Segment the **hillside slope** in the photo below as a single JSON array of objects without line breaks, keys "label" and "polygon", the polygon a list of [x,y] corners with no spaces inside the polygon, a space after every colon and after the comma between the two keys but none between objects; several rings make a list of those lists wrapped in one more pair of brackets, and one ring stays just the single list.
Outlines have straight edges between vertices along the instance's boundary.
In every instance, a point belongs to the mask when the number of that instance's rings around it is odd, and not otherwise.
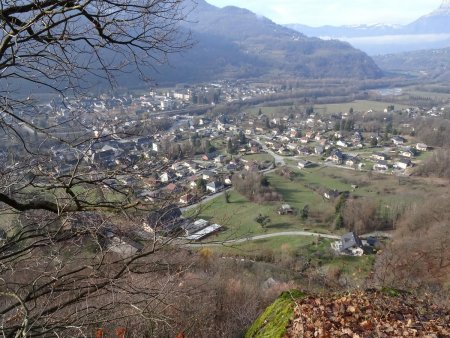
[{"label": "hillside slope", "polygon": [[384,70],[390,72],[408,72],[421,73],[422,76],[440,81],[450,81],[450,46],[449,48],[428,50],[423,50],[412,52],[375,56],[374,59],[379,66]]}]

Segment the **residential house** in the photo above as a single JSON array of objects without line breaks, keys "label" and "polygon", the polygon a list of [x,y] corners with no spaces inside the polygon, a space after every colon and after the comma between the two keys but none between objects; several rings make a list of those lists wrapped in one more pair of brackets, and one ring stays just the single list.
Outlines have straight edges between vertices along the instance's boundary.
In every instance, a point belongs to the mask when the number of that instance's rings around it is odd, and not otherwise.
[{"label": "residential house", "polygon": [[96,152],[93,154],[92,161],[93,163],[98,164],[102,166],[106,166],[110,163],[114,163],[115,165],[115,160],[118,154],[118,150],[114,149],[109,148],[109,149]]},{"label": "residential house", "polygon": [[416,149],[420,151],[426,151],[428,150],[428,146],[426,144],[422,143],[417,143],[416,145]]},{"label": "residential house", "polygon": [[294,128],[291,128],[290,133],[290,137],[293,138],[298,138],[300,135],[300,131]]},{"label": "residential house", "polygon": [[374,166],[373,168],[374,170],[385,171],[389,169],[389,167],[387,161],[378,161]]},{"label": "residential house", "polygon": [[175,172],[171,170],[168,170],[164,172],[160,175],[160,181],[164,183],[172,181],[176,178],[176,176]]},{"label": "residential house", "polygon": [[147,220],[148,226],[155,230],[161,230],[165,232],[170,232],[175,231],[178,227],[182,213],[178,206],[174,205],[168,205],[152,212],[148,215]]},{"label": "residential house", "polygon": [[297,152],[300,154],[298,155],[307,156],[311,154],[311,150],[309,148],[305,147],[301,147],[297,149]]},{"label": "residential house", "polygon": [[305,137],[309,139],[313,139],[315,134],[315,132],[313,131],[308,131],[307,133],[306,131]]},{"label": "residential house", "polygon": [[216,193],[224,188],[224,185],[222,183],[217,181],[213,181],[213,182],[208,183],[206,187],[206,190],[212,193]]},{"label": "residential house", "polygon": [[175,162],[177,163],[173,163],[171,167],[171,169],[175,170],[176,171],[183,169],[185,167],[184,163],[180,162]]},{"label": "residential house", "polygon": [[316,155],[322,155],[324,152],[324,147],[320,145],[316,145],[318,146],[315,146],[314,151]]},{"label": "residential house", "polygon": [[227,186],[231,186],[232,184],[231,176],[226,176],[224,179],[224,184]]},{"label": "residential house", "polygon": [[295,150],[297,148],[297,144],[292,142],[287,144],[287,148],[291,150]]},{"label": "residential house", "polygon": [[342,164],[344,160],[344,156],[342,152],[338,149],[334,149],[331,153],[331,157],[330,155],[332,161],[337,164]]},{"label": "residential house", "polygon": [[152,150],[155,152],[160,152],[162,149],[160,144],[159,143],[155,143],[155,141],[152,145]]},{"label": "residential house", "polygon": [[336,143],[336,145],[344,148],[348,148],[350,145],[346,142],[342,140],[338,140]]},{"label": "residential house", "polygon": [[281,215],[292,214],[294,213],[294,209],[288,204],[283,204],[278,210],[278,214]]},{"label": "residential house", "polygon": [[184,163],[187,168],[188,169],[190,173],[196,174],[199,170],[199,168],[198,164],[192,161],[187,161]]},{"label": "residential house", "polygon": [[398,161],[395,166],[400,169],[404,169],[403,170],[412,165],[411,160],[408,158],[403,158]]},{"label": "residential house", "polygon": [[405,149],[400,152],[400,155],[407,158],[411,158],[415,156],[415,152],[411,149]]},{"label": "residential house", "polygon": [[188,186],[192,189],[198,188],[197,187],[197,180],[200,178],[197,176],[192,176],[187,179],[188,182]]},{"label": "residential house", "polygon": [[195,196],[193,194],[189,193],[186,194],[180,197],[179,201],[181,204],[185,204],[185,205],[189,204],[194,200]]},{"label": "residential house", "polygon": [[360,238],[353,232],[349,232],[341,237],[340,241],[333,243],[332,246],[338,253],[342,254],[346,254],[356,256],[362,256],[364,253],[363,248],[363,244]]},{"label": "residential house", "polygon": [[217,175],[213,172],[208,170],[204,170],[202,174],[202,178],[205,180],[210,180],[212,179]]},{"label": "residential house", "polygon": [[312,162],[305,160],[299,160],[298,163],[298,167],[301,169],[303,169],[311,166],[312,164]]},{"label": "residential house", "polygon": [[399,136],[395,136],[391,138],[391,140],[396,146],[403,145],[405,143],[405,139]]},{"label": "residential house", "polygon": [[173,194],[175,194],[181,192],[182,190],[182,188],[176,184],[174,183],[170,183],[164,188],[168,193]]},{"label": "residential house", "polygon": [[356,157],[348,157],[345,162],[345,165],[350,167],[354,167],[359,163],[359,159]]},{"label": "residential house", "polygon": [[377,152],[373,153],[371,157],[376,160],[382,161],[386,161],[388,158],[389,157],[385,154],[381,152]]},{"label": "residential house", "polygon": [[334,190],[328,190],[323,193],[324,198],[331,200],[335,199],[341,195],[341,191],[340,193],[338,190],[332,189]]},{"label": "residential house", "polygon": [[363,138],[361,133],[359,132],[355,132],[353,136],[352,137],[352,142],[355,143],[359,143],[361,142]]},{"label": "residential house", "polygon": [[237,169],[237,165],[234,163],[230,163],[226,165],[225,168],[226,170],[231,171],[236,171]]}]

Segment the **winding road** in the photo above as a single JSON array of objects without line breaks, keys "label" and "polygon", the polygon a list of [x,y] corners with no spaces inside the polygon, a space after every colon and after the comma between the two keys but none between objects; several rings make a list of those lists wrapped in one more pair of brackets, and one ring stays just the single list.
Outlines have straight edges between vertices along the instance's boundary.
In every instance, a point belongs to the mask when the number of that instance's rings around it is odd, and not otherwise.
[{"label": "winding road", "polygon": [[340,239],[340,236],[336,235],[324,234],[306,231],[288,231],[286,232],[281,232],[266,234],[245,237],[236,239],[221,241],[214,241],[202,243],[186,243],[183,245],[190,247],[220,246],[225,246],[229,244],[237,244],[264,239],[278,237],[287,236],[316,237],[332,239]]}]

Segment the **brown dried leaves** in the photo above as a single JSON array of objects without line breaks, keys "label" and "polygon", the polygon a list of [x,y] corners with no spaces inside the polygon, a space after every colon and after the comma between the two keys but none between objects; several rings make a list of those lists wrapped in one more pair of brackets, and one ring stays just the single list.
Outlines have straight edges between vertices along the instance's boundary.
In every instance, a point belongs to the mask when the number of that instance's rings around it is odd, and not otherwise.
[{"label": "brown dried leaves", "polygon": [[297,301],[293,317],[284,338],[299,337],[317,337],[321,338],[342,337],[357,338],[382,337],[427,337],[431,338],[450,337],[450,313],[448,309],[440,308],[434,305],[427,299],[420,299],[407,295],[392,297],[380,292],[366,292],[341,296],[308,297]]}]

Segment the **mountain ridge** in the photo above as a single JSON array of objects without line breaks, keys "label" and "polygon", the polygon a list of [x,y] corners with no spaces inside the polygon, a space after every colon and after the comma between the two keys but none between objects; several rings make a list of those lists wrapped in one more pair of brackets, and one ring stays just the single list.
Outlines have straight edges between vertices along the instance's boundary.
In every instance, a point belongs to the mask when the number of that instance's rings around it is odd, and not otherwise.
[{"label": "mountain ridge", "polygon": [[196,45],[190,50],[185,51],[181,56],[172,57],[171,62],[175,67],[159,67],[160,74],[154,74],[158,81],[195,82],[210,80],[272,76],[293,76],[301,78],[377,78],[382,76],[382,72],[369,56],[344,42],[328,41],[308,37],[289,28],[277,24],[267,18],[258,15],[246,9],[233,6],[218,8],[202,0],[197,0],[195,4],[195,9],[190,12],[183,27],[191,32]]},{"label": "mountain ridge", "polygon": [[285,26],[293,29],[309,36],[316,36],[324,38],[337,39],[348,42],[371,55],[405,52],[423,49],[431,49],[442,48],[450,46],[450,11],[450,1],[444,0],[439,8],[405,25],[360,25],[352,27],[348,26],[331,26],[327,25],[319,27],[312,27],[300,24],[289,24]]}]

